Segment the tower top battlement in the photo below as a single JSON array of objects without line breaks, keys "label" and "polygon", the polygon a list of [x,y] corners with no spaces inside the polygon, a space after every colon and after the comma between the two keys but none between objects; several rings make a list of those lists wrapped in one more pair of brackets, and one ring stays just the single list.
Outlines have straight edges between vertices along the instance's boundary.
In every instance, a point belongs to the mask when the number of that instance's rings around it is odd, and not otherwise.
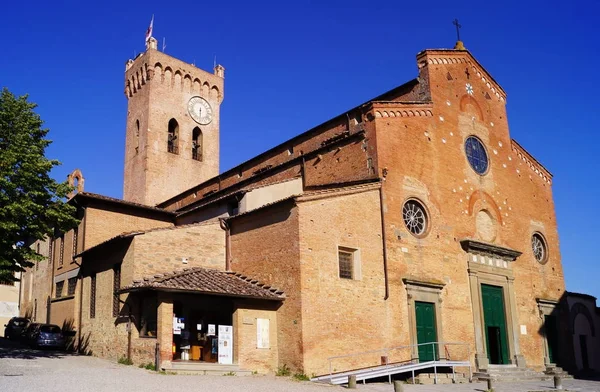
[{"label": "tower top battlement", "polygon": [[125,78],[125,94],[128,99],[138,92],[149,82],[157,78],[162,85],[166,81],[171,88],[177,88],[183,91],[198,92],[204,91],[216,97],[219,103],[223,101],[223,93],[225,69],[222,65],[216,64],[212,73],[204,70],[157,50],[156,45],[156,39],[150,37],[146,52],[140,54],[133,59],[129,59],[126,63]]}]

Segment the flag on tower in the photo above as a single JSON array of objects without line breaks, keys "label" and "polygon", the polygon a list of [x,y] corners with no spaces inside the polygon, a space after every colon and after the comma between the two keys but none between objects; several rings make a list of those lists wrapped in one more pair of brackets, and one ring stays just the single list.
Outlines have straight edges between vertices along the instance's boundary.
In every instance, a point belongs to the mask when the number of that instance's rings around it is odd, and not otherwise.
[{"label": "flag on tower", "polygon": [[149,40],[152,36],[153,29],[153,25],[154,15],[152,15],[152,18],[149,26],[146,32],[145,42],[148,43]]}]

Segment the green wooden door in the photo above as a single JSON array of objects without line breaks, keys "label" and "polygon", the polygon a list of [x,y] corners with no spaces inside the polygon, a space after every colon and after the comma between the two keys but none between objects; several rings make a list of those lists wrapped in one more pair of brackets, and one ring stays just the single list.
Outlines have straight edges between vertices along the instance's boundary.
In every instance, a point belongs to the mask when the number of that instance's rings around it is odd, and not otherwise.
[{"label": "green wooden door", "polygon": [[[432,342],[436,342],[437,338],[435,312],[435,307],[433,303],[421,302],[415,302],[415,303],[417,338],[417,343],[420,344]],[[433,344],[418,345],[419,362],[422,362],[435,360],[437,355],[437,345]]]},{"label": "green wooden door", "polygon": [[548,356],[551,363],[556,363],[558,355],[557,348],[558,342],[557,321],[556,316],[552,315],[546,315],[544,324],[546,335],[547,342],[548,346]]},{"label": "green wooden door", "polygon": [[508,364],[508,344],[506,327],[505,310],[503,295],[503,291],[501,287],[486,285],[482,285],[481,289],[484,314],[486,345],[489,360],[491,364]]}]

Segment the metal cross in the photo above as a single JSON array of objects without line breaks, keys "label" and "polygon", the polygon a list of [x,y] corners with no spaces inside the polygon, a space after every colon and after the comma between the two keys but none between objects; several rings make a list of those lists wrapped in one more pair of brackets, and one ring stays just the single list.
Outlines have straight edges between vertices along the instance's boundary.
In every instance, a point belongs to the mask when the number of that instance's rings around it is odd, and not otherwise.
[{"label": "metal cross", "polygon": [[457,41],[460,41],[460,30],[459,30],[462,26],[461,24],[460,26],[458,19],[455,18],[453,22],[451,23],[456,26],[457,36]]}]

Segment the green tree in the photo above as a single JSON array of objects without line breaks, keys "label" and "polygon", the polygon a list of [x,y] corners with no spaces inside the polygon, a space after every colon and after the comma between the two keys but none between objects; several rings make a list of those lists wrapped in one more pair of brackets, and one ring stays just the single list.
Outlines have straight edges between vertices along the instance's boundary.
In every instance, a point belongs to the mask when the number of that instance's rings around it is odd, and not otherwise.
[{"label": "green tree", "polygon": [[27,101],[27,96],[16,97],[5,87],[0,94],[0,281],[14,280],[14,273],[31,266],[44,258],[28,246],[33,240],[41,240],[53,234],[54,230],[67,231],[77,224],[75,207],[64,202],[71,189],[67,183],[57,183],[49,174],[53,167],[60,165],[59,161],[46,158],[45,149],[52,142],[46,138],[49,129],[42,129],[43,122],[40,117],[34,110],[38,105]]}]

